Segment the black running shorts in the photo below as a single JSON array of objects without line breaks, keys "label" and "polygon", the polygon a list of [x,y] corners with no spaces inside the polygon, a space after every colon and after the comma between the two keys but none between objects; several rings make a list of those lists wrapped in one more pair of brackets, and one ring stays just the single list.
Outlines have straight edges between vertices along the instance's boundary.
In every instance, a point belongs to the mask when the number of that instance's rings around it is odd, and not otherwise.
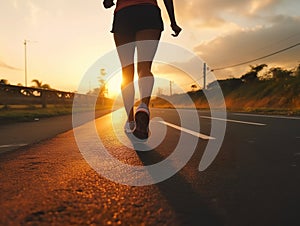
[{"label": "black running shorts", "polygon": [[121,9],[114,14],[113,27],[111,32],[114,33],[131,34],[141,30],[152,29],[163,31],[164,27],[161,15],[161,12],[159,7],[153,5],[143,4],[139,5],[131,6]]}]

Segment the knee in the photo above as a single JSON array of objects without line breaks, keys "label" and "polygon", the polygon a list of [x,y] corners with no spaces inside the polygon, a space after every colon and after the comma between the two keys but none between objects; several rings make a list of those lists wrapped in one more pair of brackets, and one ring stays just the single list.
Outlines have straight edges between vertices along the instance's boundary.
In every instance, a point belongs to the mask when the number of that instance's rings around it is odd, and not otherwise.
[{"label": "knee", "polygon": [[153,75],[150,69],[148,68],[138,67],[138,72],[137,70],[139,78],[146,77],[153,77]]}]

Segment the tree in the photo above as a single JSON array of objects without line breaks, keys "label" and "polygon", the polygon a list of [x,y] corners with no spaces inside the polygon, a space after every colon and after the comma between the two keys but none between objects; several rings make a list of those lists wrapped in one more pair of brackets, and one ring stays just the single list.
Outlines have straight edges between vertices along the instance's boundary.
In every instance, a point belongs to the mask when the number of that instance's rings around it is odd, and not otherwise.
[{"label": "tree", "polygon": [[251,68],[252,69],[240,78],[245,82],[252,82],[258,80],[258,73],[266,67],[268,66],[266,64],[262,64],[260,65],[254,66],[250,65]]},{"label": "tree", "polygon": [[34,86],[31,86],[35,88],[46,89],[51,89],[49,84],[43,84],[42,81],[36,80],[38,79],[33,79],[31,82],[35,84]]},{"label": "tree", "polygon": [[300,64],[299,64],[296,69],[294,73],[296,77],[299,76],[300,78]]},{"label": "tree", "polygon": [[195,90],[197,87],[198,86],[194,84],[192,85],[191,86],[192,91],[196,91]]},{"label": "tree", "polygon": [[106,75],[107,74],[105,69],[101,68],[103,69],[100,69],[100,75],[101,75],[98,80],[99,84],[99,97],[105,97],[108,93],[108,91],[105,79],[104,78]]},{"label": "tree", "polygon": [[0,82],[1,85],[9,85],[9,84],[8,80],[4,79],[1,79]]},{"label": "tree", "polygon": [[274,67],[276,68],[271,68],[268,73],[270,76],[272,78],[276,80],[286,79],[292,76],[293,72],[294,71],[282,69],[281,67]]},{"label": "tree", "polygon": [[99,96],[101,97],[105,97],[108,93],[107,84],[106,86],[106,81],[104,79],[100,79],[99,82]]}]

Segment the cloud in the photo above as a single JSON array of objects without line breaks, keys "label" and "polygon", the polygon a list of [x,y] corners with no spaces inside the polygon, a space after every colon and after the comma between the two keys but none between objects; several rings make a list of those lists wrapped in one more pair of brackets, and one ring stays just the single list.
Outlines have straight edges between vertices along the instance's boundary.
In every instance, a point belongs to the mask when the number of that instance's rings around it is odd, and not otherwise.
[{"label": "cloud", "polygon": [[22,70],[20,69],[7,64],[4,62],[0,60],[0,67],[12,70]]},{"label": "cloud", "polygon": [[[260,26],[250,29],[242,29],[226,35],[217,37],[209,42],[199,44],[195,48],[196,53],[214,68],[223,67],[236,64],[257,58],[277,51],[283,49],[300,42],[300,33],[299,29],[300,25],[300,17],[275,16],[275,17],[269,19],[273,24],[269,26]],[[295,65],[299,62],[300,46],[288,51],[253,63],[254,65],[258,63],[266,63],[282,65]],[[247,68],[247,65],[241,67]]]},{"label": "cloud", "polygon": [[[240,28],[225,35],[220,35],[208,41],[203,41],[194,47],[194,51],[198,56],[206,62],[211,69],[230,66],[258,58],[288,47],[300,42],[300,33],[299,29],[300,25],[300,17],[292,17],[281,15],[266,17],[269,22],[265,25],[255,26],[252,28]],[[300,62],[300,45],[294,48],[281,53],[261,60],[248,63],[238,67],[230,68],[214,72],[218,79],[228,78],[232,76],[239,77],[244,73],[249,70],[249,65],[254,65],[264,63],[268,64],[270,67],[279,66],[289,68],[297,66]],[[173,68],[161,65],[157,71],[161,73],[170,74],[175,73]],[[173,64],[176,65],[180,68],[182,64],[191,66],[195,65],[194,59],[187,59],[187,62],[177,62]],[[200,70],[201,64],[195,71],[199,70],[202,74]]]},{"label": "cloud", "polygon": [[216,27],[221,26],[228,22],[230,17],[250,17],[254,18],[258,17],[261,12],[275,9],[276,6],[282,2],[282,0],[246,0],[242,1],[238,0],[229,0],[225,1],[223,0],[219,0],[201,1],[195,0],[193,1],[176,1],[176,9],[178,9],[178,14],[185,19],[184,20],[197,25],[201,27]]}]

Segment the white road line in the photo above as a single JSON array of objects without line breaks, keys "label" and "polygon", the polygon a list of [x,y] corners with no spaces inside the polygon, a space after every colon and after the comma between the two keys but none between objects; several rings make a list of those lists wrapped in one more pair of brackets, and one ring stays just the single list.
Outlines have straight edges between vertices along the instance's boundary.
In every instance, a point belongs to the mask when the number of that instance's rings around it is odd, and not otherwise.
[{"label": "white road line", "polygon": [[197,137],[198,137],[205,140],[213,140],[216,138],[209,136],[208,136],[204,134],[199,133],[185,128],[183,128],[179,126],[163,121],[158,121],[161,123],[173,128],[184,132],[194,136]]},{"label": "white road line", "polygon": [[6,145],[0,145],[0,148],[5,148],[16,147],[20,147],[28,145],[29,144],[10,144]]},{"label": "white road line", "polygon": [[232,113],[235,115],[246,116],[259,117],[272,118],[281,119],[285,119],[300,120],[300,117],[291,117],[287,116],[273,115],[265,115],[255,114],[239,113]]},{"label": "white road line", "polygon": [[264,126],[267,124],[258,123],[254,122],[250,122],[244,121],[234,120],[219,118],[204,116],[199,116],[202,118],[217,120],[231,122],[244,124],[253,125],[260,126]]}]

